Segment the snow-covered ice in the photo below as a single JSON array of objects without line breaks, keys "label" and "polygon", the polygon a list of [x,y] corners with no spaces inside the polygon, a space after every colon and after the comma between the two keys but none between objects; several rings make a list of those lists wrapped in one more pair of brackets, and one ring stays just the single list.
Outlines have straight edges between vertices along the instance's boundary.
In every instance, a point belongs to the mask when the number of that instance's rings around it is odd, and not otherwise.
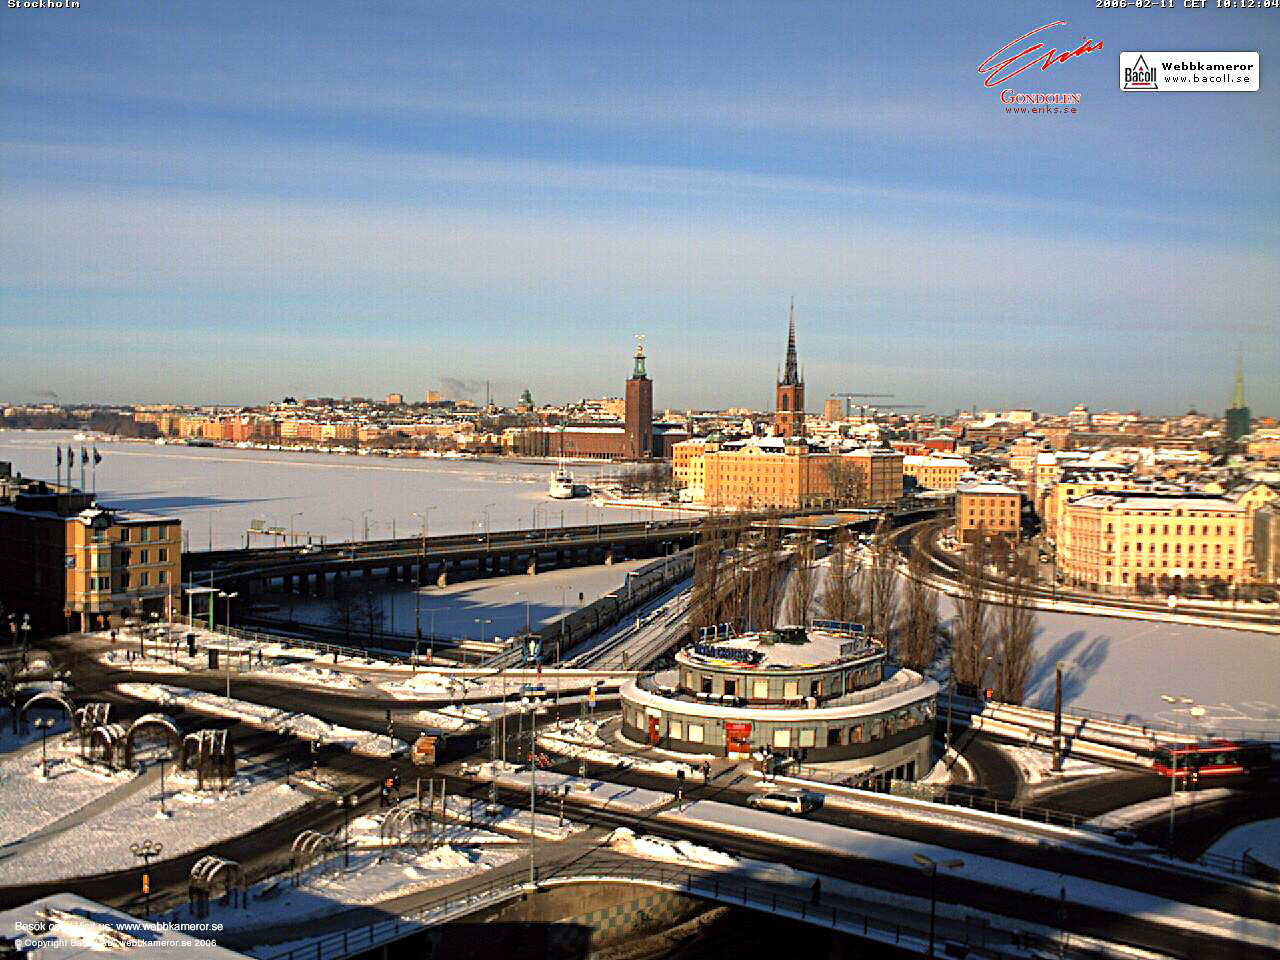
[{"label": "snow-covered ice", "polygon": [[[538,527],[606,523],[677,516],[665,510],[597,508],[589,500],[553,501],[546,494],[551,465],[508,462],[377,457],[305,452],[193,447],[95,440],[104,460],[97,468],[97,491],[102,503],[128,509],[179,517],[191,550],[240,547],[253,520],[265,520],[268,526],[288,530],[291,524],[299,540],[347,541],[354,527],[345,517],[356,516],[355,537],[364,534],[359,504],[368,504],[369,538],[397,536],[415,536],[422,527],[415,513],[430,505],[429,531],[433,536],[481,531],[486,505],[492,530],[532,529],[533,510],[538,507]],[[55,446],[71,443],[72,434],[64,431],[0,431],[0,460],[12,461],[15,470],[32,477],[48,477]],[[618,468],[598,463],[574,463],[575,478],[588,484]]]},{"label": "snow-covered ice", "polygon": [[[461,822],[497,830],[505,830],[524,836],[528,836],[531,821],[529,809],[516,809],[500,804],[490,805],[481,800],[450,795],[446,801],[449,816]],[[533,817],[534,833],[537,838],[549,840],[562,840],[586,829],[585,825],[566,819],[562,823],[558,815],[535,810]]]}]

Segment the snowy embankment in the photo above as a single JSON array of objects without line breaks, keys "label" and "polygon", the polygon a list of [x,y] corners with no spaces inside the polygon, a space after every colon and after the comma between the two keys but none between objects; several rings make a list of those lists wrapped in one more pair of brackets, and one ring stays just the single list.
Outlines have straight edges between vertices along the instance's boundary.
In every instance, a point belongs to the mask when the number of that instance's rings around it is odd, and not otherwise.
[{"label": "snowy embankment", "polygon": [[[536,786],[540,795],[555,797],[567,796],[576,802],[613,810],[638,812],[652,809],[674,800],[672,794],[603,781],[577,777],[550,771],[537,771]],[[482,764],[478,774],[479,779],[494,780],[500,785],[526,791],[531,787],[531,775],[528,768],[516,768],[512,765],[494,764]]]},{"label": "snowy embankment", "polygon": [[679,810],[656,814],[659,820],[674,819],[723,833],[762,838],[812,850],[847,855],[896,865],[918,871],[913,855],[922,854],[938,862],[960,858],[964,865],[947,871],[951,875],[970,878],[973,882],[1056,899],[1064,893],[1069,903],[1128,916],[1178,929],[1195,928],[1207,934],[1273,948],[1280,944],[1280,924],[1236,916],[1220,911],[1180,902],[1099,882],[974,854],[815,821],[802,820],[711,801],[695,801]]},{"label": "snowy embankment", "polygon": [[[1093,819],[1089,823],[1108,828],[1127,827],[1136,825],[1161,817],[1167,817],[1171,806],[1171,799],[1167,797],[1160,797],[1117,809]],[[1178,810],[1194,806],[1199,803],[1210,803],[1233,795],[1236,791],[1221,787],[1200,790],[1184,791],[1175,794],[1172,801]]]},{"label": "snowy embankment", "polygon": [[632,769],[676,779],[681,773],[691,782],[702,779],[702,767],[671,760],[654,760],[641,756],[623,755],[609,749],[607,744],[599,735],[600,721],[561,720],[539,734],[538,741],[540,748],[559,755],[611,766],[617,769]]},{"label": "snowy embankment", "polygon": [[1018,769],[1023,781],[1029,785],[1058,782],[1113,772],[1113,768],[1102,765],[1068,757],[1063,759],[1060,771],[1054,772],[1052,754],[1032,746],[1016,746],[997,743],[994,747],[1009,758]]},{"label": "snowy embankment", "polygon": [[[136,774],[130,771],[113,774],[77,765],[71,761],[77,750],[74,744],[64,747],[59,737],[49,743],[49,777],[45,780],[40,773],[41,751],[39,745],[0,759],[0,794],[4,799],[3,811],[0,815],[0,846],[16,842],[75,812],[133,779]],[[0,861],[0,879],[4,874],[4,864]]]},{"label": "snowy embankment", "polygon": [[355,753],[378,757],[390,757],[406,752],[409,746],[399,739],[333,724],[312,715],[280,709],[211,693],[161,684],[125,683],[118,686],[119,691],[128,696],[165,705],[176,705],[198,712],[237,719],[253,727],[322,743],[338,744]]},{"label": "snowy embankment", "polygon": [[138,862],[129,845],[143,836],[162,845],[165,859],[255,830],[305,804],[308,796],[266,777],[235,777],[225,790],[195,791],[193,780],[166,777],[165,815],[159,812],[159,779],[147,784],[141,792],[66,830],[46,838],[36,838],[0,863],[0,884],[32,883],[132,869]]},{"label": "snowy embankment", "polygon": [[1280,819],[1269,819],[1241,825],[1230,830],[1215,842],[1208,852],[1215,855],[1228,857],[1234,859],[1242,859],[1245,854],[1269,866],[1280,870]]}]

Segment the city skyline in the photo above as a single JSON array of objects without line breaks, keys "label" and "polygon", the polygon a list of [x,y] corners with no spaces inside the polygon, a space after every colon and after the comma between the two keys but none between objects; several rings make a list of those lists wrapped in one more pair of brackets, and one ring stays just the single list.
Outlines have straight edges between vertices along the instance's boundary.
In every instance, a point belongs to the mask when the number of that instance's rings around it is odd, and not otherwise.
[{"label": "city skyline", "polygon": [[[347,6],[317,3],[303,20],[265,11],[84,9],[62,16],[9,16],[1,158],[8,175],[0,242],[0,320],[13,360],[0,371],[0,396],[15,403],[55,393],[74,401],[257,404],[287,395],[422,395],[449,382],[484,385],[508,403],[527,385],[540,400],[617,393],[633,333],[646,332],[656,408],[770,407],[788,301],[793,295],[811,410],[831,391],[890,393],[931,410],[1026,407],[1066,412],[1076,403],[1165,414],[1226,409],[1236,355],[1243,352],[1249,404],[1258,416],[1280,412],[1277,279],[1280,202],[1269,159],[1277,102],[1274,90],[1224,97],[1131,97],[1116,90],[1115,58],[1122,49],[1197,49],[1197,17],[1131,19],[1088,8],[1006,4],[917,18],[894,12],[750,6],[733,21],[709,8],[651,7],[482,11],[381,5],[379,18],[353,19]],[[1069,21],[1057,43],[1098,36],[1106,46],[1020,88],[1082,90],[1081,115],[1060,121],[1007,116],[976,70],[988,54],[1050,15]],[[1237,17],[1214,21],[1214,47],[1267,51],[1274,33]]]}]

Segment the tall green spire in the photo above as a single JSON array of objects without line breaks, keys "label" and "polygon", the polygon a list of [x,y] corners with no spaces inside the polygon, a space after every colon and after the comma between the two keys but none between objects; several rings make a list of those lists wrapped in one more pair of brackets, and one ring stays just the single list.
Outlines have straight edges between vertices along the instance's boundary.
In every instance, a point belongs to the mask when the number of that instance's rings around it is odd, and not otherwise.
[{"label": "tall green spire", "polygon": [[1242,363],[1242,358],[1238,357],[1236,366],[1234,390],[1231,405],[1231,409],[1240,409],[1245,408],[1244,385]]},{"label": "tall green spire", "polygon": [[643,343],[644,339],[643,335],[636,335],[637,345],[634,357],[634,365],[632,379],[647,379],[644,347]]}]

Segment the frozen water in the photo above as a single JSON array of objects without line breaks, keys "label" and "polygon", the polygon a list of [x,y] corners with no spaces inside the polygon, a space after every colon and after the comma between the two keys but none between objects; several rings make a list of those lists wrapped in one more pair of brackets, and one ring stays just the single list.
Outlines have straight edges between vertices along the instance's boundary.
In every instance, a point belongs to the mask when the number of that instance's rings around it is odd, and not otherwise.
[{"label": "frozen water", "polygon": [[[496,461],[420,459],[316,453],[95,441],[104,461],[97,468],[97,491],[104,504],[181,518],[189,549],[241,547],[251,520],[265,520],[269,526],[294,530],[303,542],[309,537],[330,542],[362,537],[367,513],[370,539],[397,536],[416,536],[422,527],[414,512],[427,516],[431,535],[482,531],[486,506],[493,531],[533,527],[536,507],[538,527],[648,519],[652,511],[594,507],[589,500],[555,501],[546,494],[551,465]],[[0,431],[0,457],[26,476],[53,478],[55,447],[84,447],[65,431]],[[619,470],[607,464],[572,464],[576,478],[587,483]],[[655,519],[667,519],[674,515],[657,509]]]}]

